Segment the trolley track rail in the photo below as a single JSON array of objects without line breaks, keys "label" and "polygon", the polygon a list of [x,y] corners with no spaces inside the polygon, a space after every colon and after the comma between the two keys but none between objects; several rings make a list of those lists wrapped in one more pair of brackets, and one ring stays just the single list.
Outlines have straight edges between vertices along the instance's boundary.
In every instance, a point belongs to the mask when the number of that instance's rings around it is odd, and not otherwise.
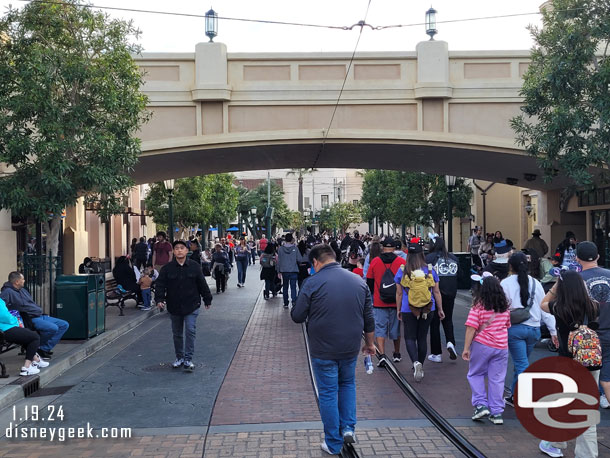
[{"label": "trolley track rail", "polygon": [[[319,409],[319,393],[313,370],[311,359],[310,350],[306,327],[306,323],[302,323],[302,328],[307,354],[308,363],[309,367],[312,384],[316,398],[316,402]],[[360,456],[355,448],[353,444],[344,443],[341,452],[340,456],[344,458],[360,458]]]},{"label": "trolley track rail", "polygon": [[[469,458],[486,458],[486,455],[478,449],[460,433],[431,406],[413,387],[397,369],[389,357],[383,354],[376,348],[376,356],[378,360],[384,359],[383,366],[387,372],[409,399],[416,407],[428,420],[437,429],[465,456]],[[309,343],[306,328],[306,324],[302,322],[302,329],[306,348],[309,367],[312,384],[319,408],[319,394],[312,366]],[[342,458],[359,458],[358,452],[352,444],[344,444],[341,453]]]},{"label": "trolley track rail", "polygon": [[379,361],[384,360],[383,366],[392,378],[409,399],[432,424],[436,428],[463,454],[469,458],[486,458],[485,454],[479,450],[461,434],[426,401],[412,386],[397,369],[389,357],[383,354],[376,348],[376,356]]}]

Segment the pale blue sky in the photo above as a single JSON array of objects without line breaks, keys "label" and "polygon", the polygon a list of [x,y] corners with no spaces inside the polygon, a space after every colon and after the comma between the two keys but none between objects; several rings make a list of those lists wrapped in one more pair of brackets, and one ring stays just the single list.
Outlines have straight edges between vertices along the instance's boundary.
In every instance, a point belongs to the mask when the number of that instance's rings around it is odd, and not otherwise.
[{"label": "pale blue sky", "polygon": [[[363,19],[368,0],[315,0],[301,1],[279,0],[220,0],[204,2],[197,0],[91,0],[94,5],[200,14],[204,14],[212,6],[220,16],[348,26]],[[343,31],[286,26],[257,24],[220,20],[217,41],[225,43],[229,52],[352,51],[356,42],[358,30]],[[526,16],[444,24],[439,23],[437,39],[447,41],[451,50],[529,49],[533,42],[526,28],[528,24],[540,24],[540,15]],[[167,52],[171,51],[192,52],[197,42],[205,41],[204,19],[117,11],[107,11],[113,16],[134,20],[143,33],[141,40],[145,52]],[[438,21],[535,12],[543,0],[513,0],[509,2],[494,0],[436,0],[431,3],[438,12]],[[367,22],[375,26],[382,25],[423,23],[426,10],[431,6],[430,0],[372,0]],[[375,31],[365,28],[359,47],[359,51],[413,51],[417,42],[427,39],[423,25],[398,29]],[[24,3],[18,0],[0,0],[1,12],[9,4],[21,7]]]}]

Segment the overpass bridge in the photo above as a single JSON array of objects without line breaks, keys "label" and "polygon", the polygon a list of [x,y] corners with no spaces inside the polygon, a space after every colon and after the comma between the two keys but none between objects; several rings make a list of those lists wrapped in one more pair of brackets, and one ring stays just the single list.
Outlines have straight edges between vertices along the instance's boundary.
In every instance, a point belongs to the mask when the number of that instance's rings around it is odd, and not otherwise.
[{"label": "overpass bridge", "polygon": [[228,53],[223,43],[199,43],[194,53],[174,54],[144,54],[136,60],[145,73],[144,91],[148,96],[152,119],[141,131],[142,156],[133,176],[138,183],[203,174],[246,170],[303,167],[379,168],[443,173],[503,183],[508,181],[539,189],[561,188],[560,179],[550,185],[543,183],[534,160],[515,144],[509,120],[520,112],[522,76],[529,63],[529,51],[471,51],[449,52],[447,43],[440,41],[420,42],[415,52],[359,52],[350,66],[351,55],[344,53]]}]

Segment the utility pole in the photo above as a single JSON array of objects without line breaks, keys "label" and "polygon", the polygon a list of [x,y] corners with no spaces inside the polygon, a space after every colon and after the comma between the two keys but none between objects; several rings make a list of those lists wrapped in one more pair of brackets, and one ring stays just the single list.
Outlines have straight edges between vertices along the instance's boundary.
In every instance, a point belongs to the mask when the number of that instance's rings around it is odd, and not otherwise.
[{"label": "utility pole", "polygon": [[270,192],[270,173],[268,170],[267,183],[267,208],[265,222],[267,239],[271,242],[271,215]]}]

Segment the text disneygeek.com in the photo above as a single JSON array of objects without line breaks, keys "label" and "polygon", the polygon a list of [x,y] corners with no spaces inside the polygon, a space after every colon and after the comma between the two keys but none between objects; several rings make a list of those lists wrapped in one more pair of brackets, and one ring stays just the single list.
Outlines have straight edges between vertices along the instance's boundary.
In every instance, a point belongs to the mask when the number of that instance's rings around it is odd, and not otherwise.
[{"label": "text disneygeek.com", "polygon": [[51,441],[63,442],[67,439],[107,439],[105,438],[120,439],[131,438],[131,428],[103,428],[94,431],[88,422],[86,426],[80,427],[54,427],[38,426],[34,427],[24,426],[16,426],[11,422],[5,431],[6,439],[47,439]]}]

